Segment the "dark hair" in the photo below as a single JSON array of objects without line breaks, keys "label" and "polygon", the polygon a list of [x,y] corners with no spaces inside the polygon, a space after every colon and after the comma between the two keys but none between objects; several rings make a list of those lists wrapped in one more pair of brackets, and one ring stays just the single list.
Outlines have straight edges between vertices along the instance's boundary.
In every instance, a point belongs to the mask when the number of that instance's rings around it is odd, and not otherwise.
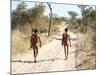
[{"label": "dark hair", "polygon": [[68,28],[65,28],[65,32],[69,31],[68,30]]},{"label": "dark hair", "polygon": [[36,29],[34,29],[34,33],[37,33],[39,31]]}]

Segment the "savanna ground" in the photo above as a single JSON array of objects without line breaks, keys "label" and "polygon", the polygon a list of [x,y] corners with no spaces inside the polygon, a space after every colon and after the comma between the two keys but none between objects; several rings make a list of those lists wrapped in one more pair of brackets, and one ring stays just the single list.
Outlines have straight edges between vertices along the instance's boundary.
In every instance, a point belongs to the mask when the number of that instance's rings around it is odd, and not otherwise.
[{"label": "savanna ground", "polygon": [[[61,71],[78,70],[91,69],[95,69],[95,63],[96,65],[95,58],[95,50],[93,50],[89,49],[90,44],[86,42],[86,39],[88,35],[80,33],[75,33],[69,30],[69,33],[71,37],[72,46],[70,47],[69,48],[69,53],[67,61],[66,59],[65,61],[64,54],[63,46],[61,46],[61,41],[62,33],[64,32],[64,28],[68,26],[64,24],[66,23],[62,23],[62,24],[58,26],[59,30],[59,32],[55,34],[48,38],[45,34],[41,35],[46,37],[41,37],[42,42],[44,43],[40,49],[39,47],[39,53],[37,57],[37,63],[34,63],[33,53],[32,49],[29,48],[29,42],[25,42],[28,44],[22,45],[21,44],[19,48],[21,48],[21,46],[26,46],[28,47],[24,50],[26,51],[19,54],[12,54],[11,69],[12,67],[12,74],[20,74],[31,73],[44,72]],[[17,41],[18,39],[18,38],[12,38],[12,42],[13,41],[16,39],[16,41],[18,42],[20,41]],[[16,34],[15,36],[11,35],[14,37],[16,37]]]}]

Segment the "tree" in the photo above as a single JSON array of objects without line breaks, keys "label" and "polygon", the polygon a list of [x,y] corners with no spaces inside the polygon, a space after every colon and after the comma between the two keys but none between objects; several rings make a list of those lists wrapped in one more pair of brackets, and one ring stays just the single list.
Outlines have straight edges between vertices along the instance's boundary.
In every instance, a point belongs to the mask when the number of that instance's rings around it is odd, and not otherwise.
[{"label": "tree", "polygon": [[88,32],[86,31],[90,28],[92,28],[94,31],[96,27],[95,26],[96,12],[94,8],[92,7],[94,6],[88,6],[84,5],[86,6],[80,5],[77,6],[81,9],[82,18],[81,22],[82,28],[80,29],[83,29],[83,32]]},{"label": "tree", "polygon": [[76,5],[80,8],[82,17],[83,18],[85,17],[85,13],[84,15],[85,11],[86,7],[87,9],[87,5]]},{"label": "tree", "polygon": [[45,7],[41,2],[40,4],[36,5],[38,4],[35,4],[35,7],[34,7],[29,10],[29,12],[30,16],[31,14],[30,19],[32,23],[33,24],[35,25],[33,25],[35,29],[36,27],[37,29],[37,26],[41,25],[41,22],[44,14],[45,8]]},{"label": "tree", "polygon": [[72,11],[68,11],[68,13],[71,17],[71,20],[74,20],[78,14],[76,12]]},{"label": "tree", "polygon": [[48,6],[50,10],[50,19],[48,31],[48,36],[50,36],[51,30],[52,18],[52,12],[51,3],[47,3]]},{"label": "tree", "polygon": [[68,13],[70,16],[70,28],[76,28],[76,18],[78,15],[76,12],[72,11],[68,11]]},{"label": "tree", "polygon": [[[25,2],[21,2],[20,4],[18,4],[15,10],[12,11],[12,17],[11,18],[12,18],[12,28],[18,27],[17,26],[22,26],[22,25],[25,25],[26,21],[24,21],[25,19],[24,20],[22,19],[22,15],[24,11],[26,11],[26,6],[27,6],[27,4],[25,4]],[[24,21],[24,22],[23,21]]]},{"label": "tree", "polygon": [[96,11],[94,6],[84,6],[80,5],[82,6],[78,6],[81,10],[82,17],[81,22],[80,31],[83,32],[88,33],[90,37],[88,38],[91,39],[92,47],[92,49],[95,49],[96,41]]},{"label": "tree", "polygon": [[21,30],[24,30],[25,32],[25,26],[27,30],[27,26],[29,28],[28,24],[29,25],[30,25],[32,32],[33,30],[33,28],[40,28],[43,22],[44,13],[45,9],[45,5],[44,7],[43,3],[37,4],[34,5],[36,6],[29,9],[26,9],[26,5],[27,6],[24,2],[21,2],[21,3],[17,5],[16,9],[12,11],[12,28],[16,28],[16,27]]}]

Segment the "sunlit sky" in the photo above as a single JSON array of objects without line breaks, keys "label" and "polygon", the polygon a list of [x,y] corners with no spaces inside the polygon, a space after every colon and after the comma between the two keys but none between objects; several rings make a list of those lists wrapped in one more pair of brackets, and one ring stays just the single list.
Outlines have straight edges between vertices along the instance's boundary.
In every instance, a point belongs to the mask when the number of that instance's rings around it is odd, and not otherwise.
[{"label": "sunlit sky", "polygon": [[[81,17],[81,13],[79,7],[78,9],[77,5],[73,5],[63,4],[59,4],[55,3],[57,4],[53,3],[51,4],[52,10],[52,12],[56,14],[61,17],[65,17],[69,18],[70,17],[68,13],[66,12],[70,11],[74,11],[80,15],[77,17]],[[12,1],[12,9],[11,7],[12,10],[16,9],[16,6],[22,1]],[[27,4],[27,8],[31,8],[34,7],[35,3],[36,2],[24,2]],[[44,4],[46,7],[44,15],[49,15],[49,11],[50,11],[48,6],[45,2]]]}]

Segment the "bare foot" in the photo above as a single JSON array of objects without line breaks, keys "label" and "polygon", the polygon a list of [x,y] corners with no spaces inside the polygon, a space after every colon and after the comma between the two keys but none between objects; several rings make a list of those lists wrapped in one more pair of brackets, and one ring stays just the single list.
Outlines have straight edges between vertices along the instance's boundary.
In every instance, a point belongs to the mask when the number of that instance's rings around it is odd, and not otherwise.
[{"label": "bare foot", "polygon": [[65,60],[67,60],[68,56],[67,57],[66,55]]},{"label": "bare foot", "polygon": [[36,63],[36,59],[35,58],[34,63]]}]

